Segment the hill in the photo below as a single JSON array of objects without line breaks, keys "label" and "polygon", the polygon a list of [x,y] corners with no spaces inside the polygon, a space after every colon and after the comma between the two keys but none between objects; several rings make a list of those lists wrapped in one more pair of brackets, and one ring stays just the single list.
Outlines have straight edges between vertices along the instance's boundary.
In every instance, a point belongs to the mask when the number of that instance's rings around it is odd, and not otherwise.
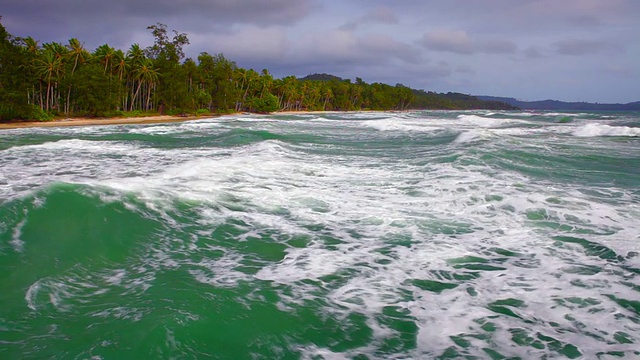
[{"label": "hill", "polygon": [[608,104],[598,103],[576,102],[565,102],[554,100],[530,101],[523,101],[507,97],[483,96],[477,96],[478,99],[489,101],[500,101],[525,110],[563,110],[586,111],[640,111],[640,101],[623,104]]},{"label": "hill", "polygon": [[311,74],[297,80],[302,81],[333,81],[331,80],[339,81],[343,81],[344,79],[334,75],[324,73],[320,74]]}]

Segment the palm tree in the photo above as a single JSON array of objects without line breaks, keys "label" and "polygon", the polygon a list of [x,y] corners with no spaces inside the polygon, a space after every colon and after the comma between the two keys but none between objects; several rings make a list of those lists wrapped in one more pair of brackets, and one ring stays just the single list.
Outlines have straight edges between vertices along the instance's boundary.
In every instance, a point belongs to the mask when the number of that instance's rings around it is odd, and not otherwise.
[{"label": "palm tree", "polygon": [[326,86],[322,91],[324,97],[323,110],[324,112],[326,109],[327,104],[333,97],[333,92],[330,86]]},{"label": "palm tree", "polygon": [[280,109],[285,111],[288,110],[292,110],[298,96],[298,82],[295,76],[289,76],[275,81],[274,84],[275,91],[278,96]]},{"label": "palm tree", "polygon": [[51,42],[53,43],[45,43],[43,46],[44,50],[53,53],[56,58],[65,58],[69,52],[67,48],[63,45],[59,43]]},{"label": "palm tree", "polygon": [[[35,68],[40,52],[41,48],[36,40],[29,36],[30,37],[23,38],[22,41],[24,45],[22,50],[26,53],[26,57],[28,60],[24,65],[23,69],[26,73],[28,78],[32,80],[36,80],[31,78],[36,74]],[[36,81],[34,81],[30,84],[27,96],[28,103],[33,104],[36,102],[36,89],[35,85]],[[42,94],[42,81],[37,81],[40,86],[40,106],[42,107],[43,103]]]},{"label": "palm tree", "polygon": [[53,52],[49,51],[44,51],[41,56],[38,60],[36,64],[36,69],[38,73],[45,81],[47,85],[46,94],[46,101],[44,105],[44,110],[50,110],[51,106],[52,91],[52,87],[53,79],[57,77],[62,67],[62,63],[61,58],[57,58]]},{"label": "palm tree", "polygon": [[308,110],[312,109],[313,110],[320,110],[319,102],[322,96],[321,91],[321,83],[314,81],[305,81],[303,87],[305,96],[304,97],[303,106]]},{"label": "palm tree", "polygon": [[135,101],[138,95],[136,89],[136,83],[138,83],[138,92],[141,85],[137,76],[139,70],[147,59],[142,48],[137,43],[133,43],[127,52],[125,60],[128,64],[130,77],[127,82],[129,87],[128,92],[131,96],[131,101],[129,107],[130,111],[133,111],[135,105]]},{"label": "palm tree", "polygon": [[103,44],[94,50],[94,55],[99,59],[100,63],[104,65],[104,69],[105,73],[107,72],[115,55],[115,49],[111,47],[107,44]]},{"label": "palm tree", "polygon": [[236,102],[236,112],[243,108],[253,84],[259,80],[260,76],[256,71],[252,69],[246,70],[241,68],[237,68],[234,72],[234,76],[238,90],[240,90],[238,93],[238,99]]},{"label": "palm tree", "polygon": [[152,105],[151,100],[152,88],[154,90],[159,78],[159,74],[158,70],[153,68],[153,64],[151,60],[149,60],[150,67],[144,66],[143,80],[147,83],[147,98],[145,108],[146,112],[147,111],[151,110],[153,106]]},{"label": "palm tree", "polygon": [[123,91],[123,79],[125,79],[125,74],[127,77],[131,67],[129,60],[126,56],[122,50],[116,50],[113,60],[114,65],[113,69],[118,78],[118,87],[119,97],[123,100],[119,103],[122,105],[121,109],[125,109],[128,107],[126,105],[128,97],[128,91]]},{"label": "palm tree", "polygon": [[129,50],[127,51],[126,56],[134,63],[141,61],[146,57],[143,50],[142,49],[137,43],[133,43],[135,44],[132,44]]},{"label": "palm tree", "polygon": [[35,55],[40,51],[40,47],[38,43],[39,41],[33,39],[33,38],[29,36],[23,39],[25,46],[25,47],[28,53]]},{"label": "palm tree", "polygon": [[78,39],[74,38],[71,38],[67,46],[70,51],[70,57],[74,59],[74,65],[72,69],[72,75],[76,68],[79,62],[82,63],[88,59],[89,55],[85,49],[84,50],[84,45],[80,43]]},{"label": "palm tree", "polygon": [[39,74],[45,78],[47,85],[46,102],[45,109],[49,110],[60,107],[56,90],[59,82],[64,71],[64,61],[67,51],[65,47],[58,43],[45,43],[43,46],[43,51],[41,56],[36,65]]},{"label": "palm tree", "polygon": [[273,83],[273,78],[267,69],[263,69],[260,75],[259,79],[262,86],[261,85],[262,88],[260,92],[260,98],[263,98],[267,92],[271,90]]},{"label": "palm tree", "polygon": [[[79,63],[83,63],[89,58],[89,54],[84,48],[83,44],[81,44],[77,38],[71,38],[67,46],[70,51],[68,55],[69,57],[74,59],[73,67],[71,73],[71,81],[73,81],[73,76],[78,64]],[[70,81],[68,88],[67,99],[65,106],[65,113],[68,114],[70,106],[70,98],[72,85]]]},{"label": "palm tree", "polygon": [[135,92],[132,98],[131,106],[130,111],[133,111],[133,107],[140,92],[141,89],[145,84],[147,92],[147,97],[146,102],[143,101],[142,107],[146,110],[150,110],[150,105],[151,91],[155,84],[158,80],[159,76],[157,69],[153,69],[153,62],[149,59],[144,59],[134,71],[133,75],[135,80],[137,80],[138,84]]}]

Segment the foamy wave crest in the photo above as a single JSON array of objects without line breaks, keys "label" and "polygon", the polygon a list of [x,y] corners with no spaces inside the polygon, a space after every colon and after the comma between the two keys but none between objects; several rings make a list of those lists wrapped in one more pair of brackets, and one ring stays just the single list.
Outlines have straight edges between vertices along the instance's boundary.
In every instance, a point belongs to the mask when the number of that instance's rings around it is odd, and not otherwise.
[{"label": "foamy wave crest", "polygon": [[182,131],[181,127],[177,126],[163,126],[160,125],[156,126],[136,127],[128,131],[131,133],[140,134],[155,134],[162,135],[174,133]]},{"label": "foamy wave crest", "polygon": [[164,135],[168,135],[176,133],[182,133],[196,131],[205,131],[209,132],[214,131],[220,131],[228,128],[224,125],[221,120],[210,118],[203,119],[166,125],[148,125],[144,126],[142,125],[131,128],[128,132],[135,134]]},{"label": "foamy wave crest", "polygon": [[548,113],[542,113],[539,115],[544,116],[551,117],[568,116],[572,116],[587,115],[583,113],[568,113],[554,112],[550,112]]},{"label": "foamy wave crest", "polygon": [[79,151],[97,153],[104,153],[105,147],[108,147],[109,151],[116,153],[126,154],[136,149],[136,147],[119,142],[113,141],[105,142],[107,141],[97,141],[74,139],[65,139],[41,144],[31,145],[27,145],[14,148],[17,150],[36,150],[59,151],[65,152],[72,151]]},{"label": "foamy wave crest", "polygon": [[591,123],[580,127],[573,131],[572,135],[579,137],[596,137],[615,136],[640,137],[640,128],[636,128],[623,126],[614,126],[596,123]]},{"label": "foamy wave crest", "polygon": [[416,132],[430,132],[442,129],[441,128],[432,126],[428,126],[411,122],[397,118],[392,118],[388,119],[369,121],[364,121],[362,125],[382,131],[396,131],[409,132],[407,131]]},{"label": "foamy wave crest", "polygon": [[472,142],[477,141],[482,139],[483,135],[482,133],[470,131],[465,131],[467,132],[462,132],[458,135],[454,141],[454,143],[455,143],[459,144]]},{"label": "foamy wave crest", "polygon": [[471,125],[486,128],[490,128],[502,126],[510,123],[510,120],[488,118],[480,116],[474,115],[458,115],[458,122],[467,125]]}]

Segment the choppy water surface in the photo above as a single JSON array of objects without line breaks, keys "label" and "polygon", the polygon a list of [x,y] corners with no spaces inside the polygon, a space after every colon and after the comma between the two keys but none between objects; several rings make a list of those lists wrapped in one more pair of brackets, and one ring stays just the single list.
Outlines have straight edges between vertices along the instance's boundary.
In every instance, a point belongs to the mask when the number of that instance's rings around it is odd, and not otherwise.
[{"label": "choppy water surface", "polygon": [[364,113],[226,117],[171,124],[9,130],[0,132],[0,358],[230,358],[388,359],[393,358],[634,358],[640,356],[640,117],[638,113],[492,113],[466,112]]}]

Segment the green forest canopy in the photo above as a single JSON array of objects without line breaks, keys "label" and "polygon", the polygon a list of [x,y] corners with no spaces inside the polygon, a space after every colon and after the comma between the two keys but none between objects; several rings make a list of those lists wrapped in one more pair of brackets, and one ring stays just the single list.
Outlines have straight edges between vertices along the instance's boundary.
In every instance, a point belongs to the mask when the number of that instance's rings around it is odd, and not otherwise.
[{"label": "green forest canopy", "polygon": [[266,68],[260,72],[239,67],[222,54],[212,55],[204,51],[194,60],[186,57],[183,48],[190,43],[187,34],[167,31],[166,25],[160,23],[148,27],[154,38],[154,44],[144,49],[135,43],[125,51],[104,44],[89,52],[78,39],[72,38],[65,44],[53,42],[41,44],[30,37],[22,38],[11,36],[0,23],[0,120],[19,119],[49,120],[56,116],[117,116],[153,113],[172,114],[196,113],[202,114],[250,111],[258,112],[289,111],[448,109],[514,109],[510,105],[497,101],[483,101],[475,97],[455,93],[441,94],[412,89],[401,84],[393,86],[381,83],[367,84],[359,78],[354,82],[325,74],[317,74],[298,79],[294,76],[275,79]]}]

